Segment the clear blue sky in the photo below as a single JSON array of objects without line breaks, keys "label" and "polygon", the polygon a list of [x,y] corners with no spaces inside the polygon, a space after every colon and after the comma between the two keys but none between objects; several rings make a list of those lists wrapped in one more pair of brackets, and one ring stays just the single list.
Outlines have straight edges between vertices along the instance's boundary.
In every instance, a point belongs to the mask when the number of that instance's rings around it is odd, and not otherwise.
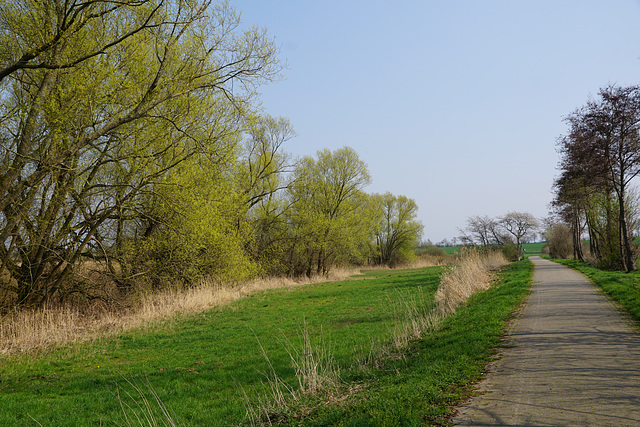
[{"label": "clear blue sky", "polygon": [[403,194],[417,201],[425,238],[435,242],[457,236],[470,215],[498,216],[511,211],[527,211],[539,217],[546,217],[558,159],[555,140],[567,130],[562,119],[608,84],[628,85],[640,83],[640,0],[475,0],[408,1],[404,0],[231,0],[242,15],[244,24],[263,26],[281,48],[281,56],[289,64],[282,81],[262,88],[264,109],[271,115],[288,117],[300,135],[287,144],[286,150],[296,155],[314,155],[319,149],[352,146],[368,165],[373,181],[367,192]]}]

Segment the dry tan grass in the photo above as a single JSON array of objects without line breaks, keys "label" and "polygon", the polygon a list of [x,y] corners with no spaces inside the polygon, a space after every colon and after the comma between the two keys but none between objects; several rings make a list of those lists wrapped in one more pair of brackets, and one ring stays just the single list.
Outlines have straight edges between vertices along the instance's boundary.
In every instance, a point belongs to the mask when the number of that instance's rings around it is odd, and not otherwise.
[{"label": "dry tan grass", "polygon": [[123,378],[126,384],[132,391],[130,392],[116,383],[117,388],[116,395],[122,410],[122,419],[120,425],[130,427],[140,426],[141,427],[155,427],[159,426],[168,427],[176,427],[182,425],[175,420],[175,414],[162,401],[153,388],[149,380],[145,378],[144,381],[131,380]]},{"label": "dry tan grass", "polygon": [[[392,339],[390,343],[394,352],[398,352],[405,348],[411,340],[418,339],[425,335],[430,329],[431,325],[430,320],[431,307],[421,290],[414,294],[397,290],[389,300],[389,305],[393,308],[395,323],[392,332]],[[390,349],[384,349],[381,354],[389,353]]]},{"label": "dry tan grass", "polygon": [[492,282],[493,277],[492,271],[499,267],[508,263],[502,253],[497,251],[486,253],[474,250],[469,250],[461,254],[459,260],[459,264],[442,274],[440,285],[436,293],[435,300],[436,305],[435,308],[436,314],[444,316],[451,314],[472,295],[481,290],[488,289]]},{"label": "dry tan grass", "polygon": [[455,258],[449,255],[443,256],[427,255],[420,255],[415,262],[411,264],[411,267],[416,268],[430,267],[434,266],[449,265],[455,262]]},{"label": "dry tan grass", "polygon": [[298,382],[298,388],[295,389],[284,381],[276,372],[267,353],[258,339],[258,343],[269,368],[267,372],[262,373],[266,379],[263,383],[265,391],[252,390],[254,397],[251,399],[240,384],[240,390],[243,397],[249,424],[258,426],[267,425],[272,425],[272,420],[278,418],[278,414],[291,411],[292,405],[306,397],[323,394],[325,399],[334,400],[340,393],[339,389],[344,385],[340,377],[340,370],[333,356],[330,345],[324,338],[322,330],[318,336],[312,337],[305,321],[297,340],[293,341],[286,337],[281,338],[280,342],[290,357],[291,364]]},{"label": "dry tan grass", "polygon": [[330,343],[327,343],[321,333],[319,337],[311,337],[308,329],[305,324],[300,341],[297,346],[287,339],[286,343],[286,347],[296,374],[299,384],[298,393],[305,395],[314,395],[329,390],[336,390],[341,382],[340,375],[340,371],[331,351]]},{"label": "dry tan grass", "polygon": [[153,294],[143,295],[140,302],[136,307],[123,310],[109,310],[97,305],[94,310],[86,310],[82,313],[76,307],[47,307],[38,310],[13,312],[0,320],[0,354],[8,354],[41,350],[64,344],[90,340],[119,333],[123,331],[145,326],[156,320],[167,318],[178,314],[193,313],[228,304],[257,291],[280,288],[294,287],[331,280],[345,280],[358,271],[347,269],[337,269],[328,276],[320,276],[309,279],[271,278],[264,278],[233,285],[222,286],[212,281],[204,281],[194,288],[179,290],[170,290]]},{"label": "dry tan grass", "polygon": [[[422,255],[418,257],[414,261],[403,264],[399,264],[394,267],[396,269],[402,269],[421,268],[445,265],[448,265],[455,262],[455,258],[451,256],[436,256],[426,254],[428,255]],[[378,266],[376,267],[367,267],[364,269],[371,270],[375,270],[380,269],[384,270],[390,268],[386,266]]]}]

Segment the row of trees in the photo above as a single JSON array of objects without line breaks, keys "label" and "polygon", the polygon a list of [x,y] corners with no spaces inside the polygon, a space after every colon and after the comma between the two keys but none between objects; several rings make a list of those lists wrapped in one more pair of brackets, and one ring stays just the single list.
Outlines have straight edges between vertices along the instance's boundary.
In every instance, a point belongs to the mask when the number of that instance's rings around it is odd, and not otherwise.
[{"label": "row of trees", "polygon": [[273,274],[300,275],[325,274],[334,265],[374,263],[392,266],[409,260],[413,255],[413,249],[422,234],[422,225],[416,220],[417,206],[413,200],[404,196],[369,194],[363,191],[370,179],[366,164],[360,160],[353,149],[346,147],[332,152],[326,149],[318,152],[316,157],[305,157],[297,164],[287,182],[282,186],[283,190],[258,203],[250,214],[258,228],[253,231],[259,243],[253,250],[255,258]]},{"label": "row of trees", "polygon": [[497,246],[514,245],[515,253],[515,257],[522,257],[522,244],[528,240],[534,240],[540,226],[540,222],[531,214],[526,212],[510,212],[502,216],[495,218],[487,216],[472,216],[467,219],[467,225],[464,229],[460,230],[462,234],[460,240],[465,244],[470,245]]},{"label": "row of trees", "polygon": [[107,297],[104,290],[114,285],[121,291],[191,283],[204,275],[232,281],[259,274],[322,274],[338,263],[353,262],[398,263],[423,231],[415,219],[417,207],[413,201],[402,196],[366,194],[363,190],[370,180],[366,166],[350,148],[320,151],[316,156],[294,161],[281,147],[296,134],[287,119],[268,117],[256,107],[257,87],[278,78],[281,68],[274,42],[260,29],[241,30],[239,16],[228,3],[205,0],[90,0],[86,1],[14,0],[0,7],[0,306],[40,306],[52,299]]},{"label": "row of trees", "polygon": [[636,248],[632,231],[638,226],[638,198],[631,185],[634,178],[640,174],[640,86],[623,87],[609,86],[601,89],[596,99],[592,99],[565,118],[570,130],[558,140],[561,156],[560,175],[554,183],[555,197],[553,204],[556,214],[570,227],[573,241],[573,254],[576,259],[584,260],[583,239],[587,235],[591,255],[601,267],[632,271],[636,269]]}]

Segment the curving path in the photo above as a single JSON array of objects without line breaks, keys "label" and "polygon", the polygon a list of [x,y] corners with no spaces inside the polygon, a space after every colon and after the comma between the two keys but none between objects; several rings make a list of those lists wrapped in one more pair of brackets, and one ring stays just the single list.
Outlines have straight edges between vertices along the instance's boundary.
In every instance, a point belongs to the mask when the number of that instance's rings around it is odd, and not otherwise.
[{"label": "curving path", "polygon": [[535,266],[532,292],[522,312],[514,322],[502,357],[492,365],[486,380],[479,385],[478,395],[459,407],[457,416],[452,420],[455,425],[468,426],[640,426],[640,336],[607,299],[581,274],[561,265],[536,257],[530,257]]}]

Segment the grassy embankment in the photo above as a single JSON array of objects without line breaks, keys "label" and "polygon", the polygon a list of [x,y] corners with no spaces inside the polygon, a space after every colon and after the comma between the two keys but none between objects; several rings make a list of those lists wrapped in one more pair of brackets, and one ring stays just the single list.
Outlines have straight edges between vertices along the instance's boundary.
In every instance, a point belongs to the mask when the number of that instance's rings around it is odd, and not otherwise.
[{"label": "grassy embankment", "polygon": [[565,260],[551,259],[554,261],[570,267],[584,274],[599,287],[610,297],[624,308],[636,321],[640,321],[640,271],[629,273],[617,271],[610,271],[602,270],[590,265],[573,260]]},{"label": "grassy embankment", "polygon": [[[358,280],[309,285],[303,287],[259,292],[226,306],[196,314],[186,315],[114,337],[36,353],[0,357],[0,419],[7,425],[77,426],[108,425],[139,425],[134,416],[155,413],[160,425],[170,416],[161,413],[163,407],[169,409],[171,418],[184,425],[248,425],[247,412],[267,410],[276,422],[312,425],[408,425],[445,424],[451,406],[467,392],[467,386],[482,376],[484,366],[493,354],[512,312],[527,293],[531,272],[528,260],[506,266],[498,285],[476,295],[422,339],[410,341],[400,352],[389,344],[398,339],[398,331],[415,319],[415,313],[431,308],[444,266],[412,270],[367,272]],[[299,394],[299,380],[292,362],[312,353],[314,362],[333,368],[335,382],[325,386],[325,391],[310,397]],[[292,405],[279,409],[274,403],[274,390],[287,400],[298,399]],[[305,347],[305,335],[312,346]]]}]

